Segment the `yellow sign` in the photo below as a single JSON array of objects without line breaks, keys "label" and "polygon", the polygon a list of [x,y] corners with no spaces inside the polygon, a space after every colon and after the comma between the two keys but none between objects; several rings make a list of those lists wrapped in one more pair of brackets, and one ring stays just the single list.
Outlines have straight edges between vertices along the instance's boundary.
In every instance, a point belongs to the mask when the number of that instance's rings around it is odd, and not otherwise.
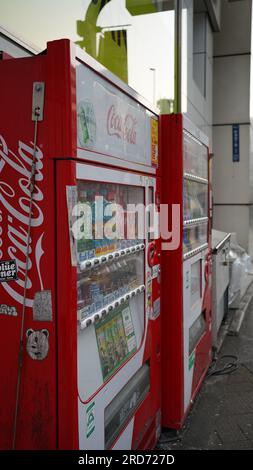
[{"label": "yellow sign", "polygon": [[151,118],[151,159],[152,165],[157,166],[158,166],[158,120]]}]

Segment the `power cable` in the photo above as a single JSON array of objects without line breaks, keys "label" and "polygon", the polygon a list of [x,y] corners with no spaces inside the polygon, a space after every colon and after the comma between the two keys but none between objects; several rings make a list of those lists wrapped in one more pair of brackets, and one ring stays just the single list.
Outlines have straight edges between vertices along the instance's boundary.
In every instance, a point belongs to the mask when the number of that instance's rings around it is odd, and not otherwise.
[{"label": "power cable", "polygon": [[[218,358],[214,360],[213,364],[211,365],[206,377],[208,378],[212,376],[216,376],[230,374],[234,373],[238,368],[239,366],[239,360],[238,356],[234,355],[223,355]],[[231,359],[230,361],[226,362],[223,366],[220,364],[223,359]]]}]

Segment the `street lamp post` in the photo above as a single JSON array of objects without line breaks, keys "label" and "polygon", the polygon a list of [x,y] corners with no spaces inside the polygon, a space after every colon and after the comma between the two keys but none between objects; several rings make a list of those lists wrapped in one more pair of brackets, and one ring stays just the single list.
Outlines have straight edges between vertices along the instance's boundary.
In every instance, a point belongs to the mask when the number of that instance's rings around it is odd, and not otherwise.
[{"label": "street lamp post", "polygon": [[153,104],[156,105],[156,68],[152,67],[149,70],[153,72]]}]

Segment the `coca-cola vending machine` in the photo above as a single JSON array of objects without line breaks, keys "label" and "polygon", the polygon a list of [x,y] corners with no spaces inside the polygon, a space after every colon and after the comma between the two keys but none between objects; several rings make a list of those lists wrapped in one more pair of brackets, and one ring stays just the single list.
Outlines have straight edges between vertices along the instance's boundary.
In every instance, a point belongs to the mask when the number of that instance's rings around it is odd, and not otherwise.
[{"label": "coca-cola vending machine", "polygon": [[127,86],[67,40],[49,42],[46,50],[37,56],[20,59],[7,59],[0,62],[0,95],[1,99],[0,132],[0,353],[2,360],[0,366],[0,448],[7,449],[152,449],[157,441],[160,429],[160,244],[156,224],[159,209],[153,206],[159,199],[160,184],[158,174],[158,118],[154,111]]},{"label": "coca-cola vending machine", "polygon": [[169,205],[171,216],[170,222],[172,237],[168,249],[162,249],[162,292],[167,292],[162,297],[162,425],[167,428],[181,428],[193,401],[201,385],[211,361],[211,217],[212,204],[210,180],[208,138],[182,114],[173,114],[161,116],[162,192],[162,202]]}]

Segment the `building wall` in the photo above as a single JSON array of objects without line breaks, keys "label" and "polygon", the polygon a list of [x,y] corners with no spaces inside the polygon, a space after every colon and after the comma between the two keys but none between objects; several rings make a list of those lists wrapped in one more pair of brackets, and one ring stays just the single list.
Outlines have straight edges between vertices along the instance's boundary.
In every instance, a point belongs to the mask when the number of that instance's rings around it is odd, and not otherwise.
[{"label": "building wall", "polygon": [[204,2],[199,2],[198,9],[194,8],[194,0],[183,0],[182,21],[182,110],[190,120],[200,128],[209,138],[212,147],[212,132],[213,112],[212,108],[213,100],[213,35],[210,24],[208,15],[205,8]]},{"label": "building wall", "polygon": [[[253,246],[249,241],[252,237],[252,219],[253,187],[252,182],[253,156],[251,147],[252,143],[252,129],[250,121],[250,87],[251,65],[251,0],[244,0],[231,2],[223,0],[221,14],[221,32],[214,34],[214,55],[213,138],[213,150],[214,154],[213,165],[214,221],[214,228],[237,233],[239,243],[252,254]],[[233,146],[232,134],[233,124],[239,124],[240,140],[240,162],[233,162]]]}]

